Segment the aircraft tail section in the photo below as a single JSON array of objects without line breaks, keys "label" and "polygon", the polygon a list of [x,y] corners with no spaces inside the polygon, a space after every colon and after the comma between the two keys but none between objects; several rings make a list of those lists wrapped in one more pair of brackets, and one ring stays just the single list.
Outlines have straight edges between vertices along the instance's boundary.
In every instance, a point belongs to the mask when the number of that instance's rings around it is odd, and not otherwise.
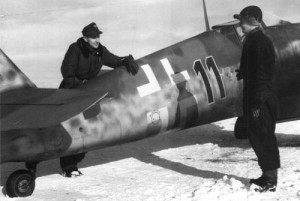
[{"label": "aircraft tail section", "polygon": [[8,57],[0,48],[0,93],[13,89],[18,88],[36,88],[36,85],[18,68]]}]

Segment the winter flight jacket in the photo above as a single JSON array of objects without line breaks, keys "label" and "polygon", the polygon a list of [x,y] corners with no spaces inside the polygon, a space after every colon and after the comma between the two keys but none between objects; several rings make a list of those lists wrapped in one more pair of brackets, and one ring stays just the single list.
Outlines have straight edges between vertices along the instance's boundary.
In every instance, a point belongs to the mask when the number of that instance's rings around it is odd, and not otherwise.
[{"label": "winter flight jacket", "polygon": [[99,44],[99,47],[97,49],[93,48],[86,42],[85,42],[83,38],[79,38],[75,43],[71,44],[68,50],[65,55],[63,62],[62,61],[61,71],[63,78],[60,88],[73,88],[77,86],[82,84],[83,80],[88,80],[97,76],[101,69],[103,65],[110,67],[115,68],[121,65],[120,61],[122,57],[117,56],[108,51],[106,47]]},{"label": "winter flight jacket", "polygon": [[272,86],[275,70],[275,54],[274,47],[270,39],[264,34],[262,30],[257,28],[248,34],[246,38],[243,46],[240,67],[240,75],[244,82],[243,98],[244,100],[244,107],[251,108],[260,108],[273,94],[273,90]]}]

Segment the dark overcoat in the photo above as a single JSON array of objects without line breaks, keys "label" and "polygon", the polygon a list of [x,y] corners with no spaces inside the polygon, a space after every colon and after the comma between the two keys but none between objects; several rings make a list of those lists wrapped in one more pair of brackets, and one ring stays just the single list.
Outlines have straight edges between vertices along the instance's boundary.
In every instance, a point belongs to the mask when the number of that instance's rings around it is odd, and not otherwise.
[{"label": "dark overcoat", "polygon": [[247,36],[244,42],[241,59],[240,68],[240,78],[244,80],[243,100],[244,104],[244,109],[248,108],[260,108],[270,97],[274,95],[273,90],[273,81],[275,70],[275,53],[273,45],[270,39],[264,34],[262,30],[257,28],[251,32]]},{"label": "dark overcoat", "polygon": [[97,76],[101,69],[103,65],[110,67],[115,68],[123,64],[121,62],[122,57],[117,56],[111,53],[106,47],[99,44],[99,47],[96,49],[92,47],[86,42],[85,42],[83,38],[79,38],[76,42],[70,45],[66,53],[61,67],[61,71],[63,78],[61,85],[60,83],[60,88],[73,88],[82,84],[83,80],[88,80],[92,78]]}]

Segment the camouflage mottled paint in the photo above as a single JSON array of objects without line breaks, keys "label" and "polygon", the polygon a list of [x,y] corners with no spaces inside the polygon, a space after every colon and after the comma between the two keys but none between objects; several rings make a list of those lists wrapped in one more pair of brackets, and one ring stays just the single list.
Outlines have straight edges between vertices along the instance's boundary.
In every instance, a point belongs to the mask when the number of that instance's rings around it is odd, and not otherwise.
[{"label": "camouflage mottled paint", "polygon": [[4,53],[0,48],[0,93],[9,90],[16,88],[23,87],[36,87],[17,67]]},{"label": "camouflage mottled paint", "polygon": [[107,95],[107,92],[99,92],[77,90],[57,89],[26,88],[25,88],[16,89],[2,92],[0,97],[1,123],[1,131],[5,131],[14,129],[33,128],[43,128],[57,125],[75,115],[87,109],[93,107],[94,102],[97,102]]},{"label": "camouflage mottled paint", "polygon": [[[115,70],[85,84],[79,89],[92,90],[106,90],[114,96],[111,100],[104,103],[100,102],[101,112],[97,115],[89,119],[85,119],[82,113],[62,123],[63,127],[70,133],[72,133],[72,143],[66,154],[95,149],[140,139],[173,130],[183,129],[238,115],[241,110],[241,99],[236,97],[241,94],[241,82],[236,81],[235,70],[239,65],[240,47],[233,44],[226,38],[220,34],[209,34],[205,33],[154,53],[138,60],[137,61],[140,66],[147,65],[151,67],[161,89],[154,93],[141,97],[138,92],[137,88],[150,82],[142,68],[136,76],[131,76],[122,68]],[[204,61],[209,56],[215,58],[226,93],[226,97],[221,98],[219,87],[214,72],[207,70],[207,74],[210,81],[214,96],[214,102],[210,104],[207,101],[206,89],[201,76],[197,75],[193,68],[195,61],[200,59]],[[167,59],[175,72],[179,72],[187,71],[190,79],[183,81],[184,85],[180,87],[181,83],[177,83],[173,79],[174,86],[160,60]],[[213,51],[205,41],[215,41],[220,44],[232,45],[231,50],[224,52],[223,47]],[[228,57],[228,60],[216,58],[224,55]]]},{"label": "camouflage mottled paint", "polygon": [[71,137],[61,125],[44,128],[38,128],[22,129],[5,131],[1,131],[1,163],[10,162],[35,161],[46,160],[53,158],[55,158],[65,152],[71,143]]},{"label": "camouflage mottled paint", "polygon": [[[127,73],[124,67],[118,68],[84,84],[77,90],[107,92],[109,96],[86,110],[72,116],[58,125],[50,128],[36,129],[9,130],[1,133],[2,162],[14,161],[43,160],[129,142],[164,133],[169,131],[183,129],[241,115],[243,81],[237,81],[235,71],[239,66],[241,51],[240,41],[233,41],[233,38],[226,37],[217,31],[209,31],[201,34],[136,60],[141,68],[138,74],[134,76]],[[280,117],[288,118],[300,117],[299,100],[292,97],[300,97],[300,88],[296,87],[300,79],[299,66],[299,24],[273,27],[268,29],[267,33],[274,42],[277,56],[276,65],[277,90],[281,92],[281,107],[290,109]],[[196,62],[200,62],[208,79],[204,80],[195,67]],[[212,101],[208,101],[208,95],[207,88],[209,84],[212,94]],[[218,71],[214,71],[211,65],[215,65]],[[291,103],[287,100],[298,100]],[[228,27],[225,28],[228,34]],[[294,89],[287,92],[290,88]]]}]

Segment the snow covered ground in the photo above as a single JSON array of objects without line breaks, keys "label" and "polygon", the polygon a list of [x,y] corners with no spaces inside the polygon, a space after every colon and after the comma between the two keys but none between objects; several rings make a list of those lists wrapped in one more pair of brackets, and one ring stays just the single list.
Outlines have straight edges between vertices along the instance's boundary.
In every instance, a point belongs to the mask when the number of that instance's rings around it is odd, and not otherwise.
[{"label": "snow covered ground", "polygon": [[248,179],[260,176],[261,172],[258,166],[256,157],[247,140],[236,140],[232,134],[235,118],[178,132],[164,135],[124,145],[112,147],[88,153],[86,157],[80,166],[84,176],[76,178],[65,178],[60,175],[59,163],[57,159],[41,163],[38,167],[38,171],[35,190],[32,196],[25,198],[9,198],[5,196],[3,186],[9,174],[17,169],[23,168],[23,164],[7,164],[1,165],[1,187],[3,192],[0,196],[0,200],[48,201],[52,200],[75,201],[91,200],[116,201],[180,201],[229,201],[258,200],[269,201],[278,200],[283,201],[300,200],[300,121],[277,124],[276,130],[280,151],[282,167],[279,171],[279,181],[277,191],[273,193],[256,193],[253,187],[248,188]]}]

